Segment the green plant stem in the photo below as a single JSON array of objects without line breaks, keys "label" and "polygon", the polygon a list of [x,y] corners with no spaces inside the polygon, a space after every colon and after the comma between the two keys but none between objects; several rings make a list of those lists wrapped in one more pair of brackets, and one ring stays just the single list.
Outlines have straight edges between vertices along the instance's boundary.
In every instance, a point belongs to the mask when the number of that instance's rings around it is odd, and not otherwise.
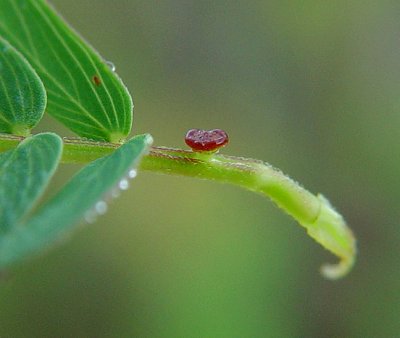
[{"label": "green plant stem", "polygon": [[[341,216],[333,209],[328,201],[321,195],[313,195],[280,171],[261,161],[217,154],[204,153],[161,147],[152,147],[148,155],[143,158],[139,169],[166,174],[186,176],[233,184],[264,195],[268,197],[300,223],[314,239],[340,258],[339,264],[322,266],[322,273],[328,278],[335,279],[343,276],[353,267],[356,250],[354,237]],[[69,163],[85,163],[109,154],[119,146],[117,144],[105,143],[76,139],[64,138],[64,147],[62,161]],[[0,151],[5,151],[16,146],[24,138],[7,135],[0,135]]]}]

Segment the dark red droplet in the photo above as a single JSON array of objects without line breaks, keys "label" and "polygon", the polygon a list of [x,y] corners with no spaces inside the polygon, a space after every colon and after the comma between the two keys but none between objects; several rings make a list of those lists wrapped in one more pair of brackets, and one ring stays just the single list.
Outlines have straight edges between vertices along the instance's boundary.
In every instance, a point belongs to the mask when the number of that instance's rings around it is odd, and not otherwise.
[{"label": "dark red droplet", "polygon": [[192,129],[187,132],[185,137],[185,141],[188,146],[191,147],[193,151],[206,152],[212,152],[217,150],[221,147],[225,145],[230,141],[226,132],[220,129],[216,129],[207,131],[207,130],[196,129]]},{"label": "dark red droplet", "polygon": [[94,75],[92,79],[95,85],[97,86],[101,85],[101,79],[96,75]]}]

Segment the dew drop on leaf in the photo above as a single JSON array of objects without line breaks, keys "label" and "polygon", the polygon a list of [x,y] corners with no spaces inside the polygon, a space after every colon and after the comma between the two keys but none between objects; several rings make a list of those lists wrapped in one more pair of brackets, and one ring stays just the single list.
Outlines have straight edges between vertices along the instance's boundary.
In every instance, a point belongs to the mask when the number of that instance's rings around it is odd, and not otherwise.
[{"label": "dew drop on leaf", "polygon": [[110,68],[112,72],[115,72],[116,70],[116,66],[111,61],[107,61],[104,63],[106,63],[109,68]]},{"label": "dew drop on leaf", "polygon": [[119,188],[120,187],[116,187],[112,189],[111,194],[110,194],[112,198],[118,198],[120,196],[121,192]]},{"label": "dew drop on leaf", "polygon": [[104,201],[98,201],[95,206],[95,210],[98,215],[103,215],[107,212],[108,206],[106,202]]},{"label": "dew drop on leaf", "polygon": [[118,187],[122,190],[127,190],[129,188],[129,184],[128,180],[124,178],[125,179],[123,179],[118,183]]},{"label": "dew drop on leaf", "polygon": [[85,213],[84,218],[85,221],[90,224],[94,223],[97,219],[97,214],[94,209],[90,209]]},{"label": "dew drop on leaf", "polygon": [[131,169],[128,174],[128,177],[131,179],[135,178],[137,175],[137,171],[135,169]]}]

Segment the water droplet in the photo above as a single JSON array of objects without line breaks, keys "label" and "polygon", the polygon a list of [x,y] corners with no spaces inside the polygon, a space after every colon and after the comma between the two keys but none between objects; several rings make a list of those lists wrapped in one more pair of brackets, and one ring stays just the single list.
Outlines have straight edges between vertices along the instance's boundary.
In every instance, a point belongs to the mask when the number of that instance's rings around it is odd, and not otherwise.
[{"label": "water droplet", "polygon": [[115,72],[116,70],[116,66],[111,61],[107,61],[104,63],[106,63],[109,68],[110,68],[112,72]]},{"label": "water droplet", "polygon": [[154,140],[152,136],[150,135],[149,134],[146,138],[145,143],[149,146],[151,146],[152,145]]},{"label": "water droplet", "polygon": [[103,215],[107,212],[108,206],[106,202],[104,201],[98,201],[95,206],[95,210],[98,215]]},{"label": "water droplet", "polygon": [[135,178],[137,175],[137,171],[135,169],[131,169],[128,174],[128,177],[131,179]]},{"label": "water droplet", "polygon": [[121,193],[119,188],[117,187],[116,187],[112,189],[111,193],[111,197],[113,198],[117,198],[119,197]]},{"label": "water droplet", "polygon": [[127,179],[123,179],[119,182],[118,187],[122,190],[127,190],[129,187],[129,183]]},{"label": "water droplet", "polygon": [[89,210],[85,213],[84,218],[87,223],[91,224],[95,222],[97,218],[97,212],[96,214],[95,210],[91,209]]}]

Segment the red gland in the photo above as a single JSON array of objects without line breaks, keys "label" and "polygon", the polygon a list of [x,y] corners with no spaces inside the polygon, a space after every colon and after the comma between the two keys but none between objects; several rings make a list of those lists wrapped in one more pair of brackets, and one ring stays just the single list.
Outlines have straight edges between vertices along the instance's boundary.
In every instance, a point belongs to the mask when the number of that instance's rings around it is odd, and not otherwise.
[{"label": "red gland", "polygon": [[207,131],[207,130],[196,129],[192,129],[187,132],[185,137],[185,141],[188,146],[192,148],[193,151],[204,152],[214,152],[225,145],[230,141],[226,132],[220,129],[216,129]]}]

